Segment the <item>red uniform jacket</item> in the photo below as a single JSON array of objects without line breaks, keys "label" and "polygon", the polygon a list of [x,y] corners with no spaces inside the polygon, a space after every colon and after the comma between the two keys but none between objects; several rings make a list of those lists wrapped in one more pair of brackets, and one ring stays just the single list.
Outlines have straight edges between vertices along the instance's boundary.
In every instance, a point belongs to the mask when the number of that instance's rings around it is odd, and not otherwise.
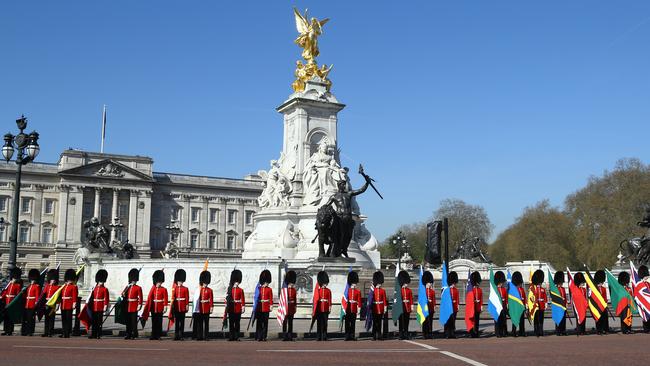
[{"label": "red uniform jacket", "polygon": [[331,309],[331,291],[329,288],[325,288],[321,287],[318,292],[317,297],[313,300],[317,302],[314,305],[316,312],[325,313],[329,313]]},{"label": "red uniform jacket", "polygon": [[606,287],[602,285],[598,285],[597,287],[601,295],[605,301],[606,302],[608,301],[607,292],[607,291]]},{"label": "red uniform jacket", "polygon": [[15,283],[10,283],[4,291],[3,290],[1,296],[4,301],[5,301],[5,305],[8,305],[20,292],[22,288],[21,284]]},{"label": "red uniform jacket", "polygon": [[287,287],[287,315],[295,315],[297,308],[297,293],[295,288],[293,287]]},{"label": "red uniform jacket", "polygon": [[[474,305],[475,313],[477,314],[481,312],[482,310],[483,302],[482,289],[479,287],[475,287],[471,290],[473,291],[474,299]],[[468,304],[465,305],[468,306]]]},{"label": "red uniform jacket", "polygon": [[105,286],[97,284],[93,291],[93,297],[92,312],[104,312],[107,307],[108,307],[109,303],[109,292]]},{"label": "red uniform jacket", "polygon": [[203,314],[207,314],[211,313],[214,304],[213,297],[213,293],[212,289],[206,286],[200,288],[199,305],[199,313]]},{"label": "red uniform jacket", "polygon": [[149,303],[149,311],[153,314],[161,314],[164,312],[165,308],[168,304],[168,293],[166,287],[157,287],[154,285],[151,289],[147,300]]},{"label": "red uniform jacket", "polygon": [[527,303],[527,299],[524,288],[522,287],[518,287],[518,292],[521,300],[524,305],[525,307]]},{"label": "red uniform jacket", "polygon": [[384,314],[387,308],[387,299],[385,290],[382,288],[375,288],[374,291],[373,306],[372,310],[373,314]]},{"label": "red uniform jacket", "polygon": [[453,311],[455,313],[457,313],[459,309],[459,292],[457,288],[455,287],[450,287],[450,294],[452,299]]},{"label": "red uniform jacket", "polygon": [[558,287],[559,292],[561,297],[563,298],[563,303],[561,304],[565,306],[565,307],[571,303],[567,297],[567,294],[565,288],[563,287]]},{"label": "red uniform jacket", "polygon": [[273,293],[271,288],[267,286],[261,286],[260,288],[259,303],[256,310],[259,312],[266,313],[270,312],[273,305]]},{"label": "red uniform jacket", "polygon": [[410,314],[412,309],[413,301],[413,296],[412,291],[410,288],[406,287],[402,287],[401,289],[401,293],[403,306],[403,311],[408,314]]},{"label": "red uniform jacket", "polygon": [[46,284],[43,290],[43,291],[45,294],[45,300],[48,301],[49,301],[54,294],[60,287],[59,285],[55,284]]},{"label": "red uniform jacket", "polygon": [[174,302],[173,304],[174,310],[180,313],[187,313],[189,306],[189,291],[187,287],[183,286],[174,286],[172,289],[172,298]]},{"label": "red uniform jacket", "polygon": [[426,293],[428,305],[428,308],[429,314],[433,314],[435,310],[436,302],[435,293],[435,289],[433,288],[426,288]]},{"label": "red uniform jacket", "polygon": [[504,310],[507,310],[508,304],[508,291],[506,287],[498,287],[498,290],[500,294],[502,301],[502,306]]},{"label": "red uniform jacket", "polygon": [[74,284],[65,284],[61,292],[61,303],[60,310],[74,310],[78,297],[78,287]]},{"label": "red uniform jacket", "polygon": [[232,301],[233,299],[232,309],[230,309],[231,312],[235,314],[241,314],[243,309],[245,306],[245,297],[243,289],[242,289],[238,287],[233,287],[231,291]]},{"label": "red uniform jacket", "polygon": [[354,288],[350,288],[348,291],[348,309],[344,310],[348,313],[357,314],[358,310],[359,304],[361,301],[361,293],[359,289]]},{"label": "red uniform jacket", "polygon": [[538,310],[544,311],[546,309],[547,297],[546,290],[545,288],[541,286],[533,285],[532,288],[533,293],[535,297],[535,301],[537,304]]},{"label": "red uniform jacket", "polygon": [[25,309],[34,309],[39,298],[41,293],[41,289],[39,285],[37,284],[29,284],[25,292]]},{"label": "red uniform jacket", "polygon": [[133,284],[135,285],[130,285],[127,289],[126,299],[127,303],[127,312],[131,313],[138,312],[139,308],[143,302],[143,296],[142,289],[140,286]]}]

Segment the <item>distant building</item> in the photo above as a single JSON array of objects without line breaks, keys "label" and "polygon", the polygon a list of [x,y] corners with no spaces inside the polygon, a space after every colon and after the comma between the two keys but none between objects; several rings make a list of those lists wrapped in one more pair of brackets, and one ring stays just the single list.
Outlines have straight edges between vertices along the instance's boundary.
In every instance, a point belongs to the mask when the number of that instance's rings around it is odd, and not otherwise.
[{"label": "distant building", "polygon": [[[127,240],[135,246],[141,257],[158,257],[170,240],[178,243],[182,252],[181,256],[206,257],[240,256],[245,240],[253,230],[253,216],[258,210],[257,198],[264,187],[258,176],[248,176],[244,179],[235,179],[153,172],[153,159],[146,157],[96,153],[74,150],[65,150],[56,164],[32,163],[23,167],[18,236],[19,245],[17,263],[20,267],[27,268],[53,266],[61,260],[63,268],[71,266],[74,253],[81,245],[83,222],[97,216],[103,225],[109,226],[117,216],[124,228],[110,234],[117,239]],[[16,166],[14,162],[0,164],[0,217],[4,218],[6,225],[0,228],[0,264],[4,270],[8,261],[10,228],[13,223],[11,218]],[[181,231],[174,238],[167,228],[174,221]]]}]

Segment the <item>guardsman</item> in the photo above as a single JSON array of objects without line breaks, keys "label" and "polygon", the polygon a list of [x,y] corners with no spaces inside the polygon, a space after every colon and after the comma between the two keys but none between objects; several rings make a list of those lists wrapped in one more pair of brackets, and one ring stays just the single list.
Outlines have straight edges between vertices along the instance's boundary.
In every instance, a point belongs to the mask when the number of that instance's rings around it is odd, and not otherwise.
[{"label": "guardsman", "polygon": [[[566,290],[564,287],[564,275],[563,271],[557,271],[554,275],[553,281],[557,288],[559,292],[560,297],[562,298],[561,303],[564,307],[568,309],[568,305],[570,305],[570,301],[568,299]],[[561,320],[559,324],[555,326],[556,335],[560,336],[564,336],[568,335],[566,328],[566,318],[567,314],[565,310],[564,315]]]},{"label": "guardsman", "polygon": [[[526,306],[527,302],[526,294],[523,285],[523,277],[520,271],[515,271],[512,275],[511,285],[516,286],[519,298],[524,306]],[[511,319],[512,325],[512,335],[516,337],[519,336],[526,337],[525,324],[525,320],[527,316],[524,310],[521,315],[520,319]]]},{"label": "guardsman", "polygon": [[109,305],[109,292],[105,285],[108,274],[106,270],[102,269],[97,271],[95,278],[96,284],[93,290],[92,296],[93,300],[92,307],[92,321],[90,339],[100,339],[102,334],[103,322],[103,316]]},{"label": "guardsman", "polygon": [[30,282],[25,291],[25,297],[23,315],[22,319],[21,334],[23,336],[32,336],[35,329],[36,307],[39,298],[41,294],[41,288],[38,282],[41,273],[35,269],[31,269],[28,274],[28,278]]},{"label": "guardsman", "polygon": [[508,297],[507,282],[505,274],[501,271],[496,271],[494,274],[494,282],[497,287],[501,300],[502,304],[502,310],[499,315],[498,319],[495,322],[495,333],[498,338],[505,337],[507,336],[507,325],[508,303]]},{"label": "guardsman", "polygon": [[429,313],[422,325],[422,330],[424,339],[433,339],[433,317],[435,312],[436,300],[435,295],[436,297],[434,286],[433,288],[434,279],[432,273],[428,271],[425,271],[422,276],[422,282],[425,287],[426,294],[427,300],[428,311]]},{"label": "guardsman", "polygon": [[345,341],[356,341],[356,336],[355,325],[360,302],[361,302],[361,292],[357,287],[359,280],[358,273],[353,271],[349,271],[347,280],[349,288],[347,295],[347,303],[345,311]]},{"label": "guardsman", "polygon": [[[637,284],[635,290],[634,288],[634,293],[637,293],[637,289],[641,289],[644,287],[650,290],[650,271],[646,265],[641,265],[638,269],[638,275],[640,279],[639,283]],[[650,333],[650,319],[643,322],[643,329],[644,333]]]},{"label": "guardsman", "polygon": [[[22,284],[21,280],[22,272],[18,267],[12,269],[10,276],[11,278],[9,283],[3,290],[0,295],[0,299],[3,303],[4,307],[8,306],[20,292],[22,289]],[[8,335],[12,335],[14,331],[14,323],[7,312],[5,310],[4,314],[3,327],[3,336]]]},{"label": "guardsman", "polygon": [[386,314],[388,309],[386,293],[382,286],[384,282],[384,274],[380,271],[376,271],[373,275],[373,283],[374,289],[373,294],[372,305],[373,327],[372,325],[373,340],[383,340],[382,327],[382,317]]},{"label": "guardsman", "polygon": [[[58,269],[50,269],[47,273],[46,280],[47,278],[47,283],[44,287],[43,291],[45,298],[45,302],[49,301],[59,288],[59,273]],[[42,337],[52,337],[54,328],[55,318],[55,312],[50,312],[50,310],[46,308],[44,316],[44,332]]]},{"label": "guardsman", "polygon": [[76,283],[77,277],[75,269],[67,269],[64,275],[64,281],[66,282],[61,291],[61,303],[60,307],[61,311],[62,327],[62,333],[60,337],[69,339],[72,332],[73,321],[73,310],[75,309],[78,298],[78,289]]},{"label": "guardsman", "polygon": [[327,287],[329,283],[329,278],[326,271],[320,271],[317,275],[317,281],[320,287],[318,291],[317,295],[314,299],[315,302],[314,307],[316,309],[317,333],[317,341],[327,341],[327,329],[328,317],[331,310],[331,290]]},{"label": "guardsman", "polygon": [[283,341],[293,341],[293,323],[294,317],[296,313],[297,307],[297,293],[295,285],[297,279],[297,275],[295,271],[290,270],[285,273],[285,281],[287,285],[287,312],[284,319],[282,329],[284,336]]},{"label": "guardsman", "polygon": [[[403,270],[398,273],[398,282],[401,288],[402,308],[402,313],[398,319],[399,329],[399,338],[403,340],[406,339],[410,339],[409,330],[409,325],[410,315],[412,311],[413,307],[413,297],[412,290],[408,286],[411,280],[409,273]],[[395,306],[399,306],[397,303]]]},{"label": "guardsman", "polygon": [[126,334],[125,339],[138,339],[138,313],[143,303],[143,297],[142,288],[137,283],[139,280],[139,270],[133,267],[128,274],[129,285],[125,290],[123,297],[127,303],[126,306]]},{"label": "guardsman", "polygon": [[[632,334],[632,329],[631,325],[626,324],[626,319],[628,316],[628,311],[631,311],[629,303],[619,314],[621,327],[621,334]],[[623,271],[618,274],[618,283],[625,288],[625,289],[630,295],[632,299],[634,299],[634,295],[632,290],[630,286],[630,275],[627,271]],[[630,317],[631,320],[631,314]]]},{"label": "guardsman", "polygon": [[452,339],[456,338],[455,332],[456,326],[456,320],[459,308],[459,292],[456,286],[458,282],[458,274],[454,271],[450,271],[448,277],[448,283],[450,294],[452,301],[452,309],[453,311],[447,322],[445,324],[444,328],[445,338]]},{"label": "guardsman", "polygon": [[473,294],[474,304],[466,304],[466,306],[474,306],[474,326],[469,333],[472,338],[479,338],[479,327],[480,315],[482,311],[483,301],[483,297],[482,290],[480,287],[482,280],[479,271],[474,271],[470,276],[470,280],[473,286],[472,290]]},{"label": "guardsman", "polygon": [[245,313],[245,308],[246,304],[244,291],[240,286],[242,279],[242,271],[235,269],[231,272],[230,281],[226,298],[226,307],[228,317],[229,335],[229,341],[240,341],[240,323],[242,314]]},{"label": "guardsman", "polygon": [[194,338],[199,341],[209,341],[209,324],[210,316],[213,311],[214,300],[213,295],[213,290],[208,286],[211,281],[211,273],[207,270],[200,273],[199,303],[199,312],[196,318],[198,322],[196,330],[197,333]]},{"label": "guardsman", "polygon": [[152,321],[152,332],[149,340],[160,340],[162,335],[162,323],[164,314],[168,305],[168,293],[166,288],[162,286],[165,280],[164,271],[160,270],[155,270],[152,276],[153,285],[149,293],[147,300],[148,305],[145,309],[150,312]]},{"label": "guardsman", "polygon": [[545,276],[543,271],[540,268],[533,273],[532,278],[531,290],[533,294],[534,298],[534,302],[537,309],[533,318],[534,332],[537,337],[540,337],[544,335],[543,325],[544,319],[544,313],[546,308],[547,298],[546,289],[542,285]]},{"label": "guardsman", "polygon": [[260,273],[259,282],[260,285],[258,302],[256,309],[257,314],[255,314],[256,320],[256,341],[266,341],[268,333],[268,324],[269,314],[273,305],[273,295],[272,290],[269,286],[272,280],[271,272],[265,269]]},{"label": "guardsman", "polygon": [[175,324],[174,340],[184,340],[183,336],[185,327],[185,317],[189,307],[189,289],[183,284],[186,280],[186,271],[183,269],[178,269],[174,275],[174,284],[172,288],[172,297],[171,312],[173,312],[173,317]]},{"label": "guardsman", "polygon": [[[608,301],[607,293],[607,289],[604,284],[606,280],[606,275],[604,270],[597,270],[594,276],[594,281],[600,294],[605,301],[606,305]],[[596,328],[598,334],[606,335],[609,331],[609,318],[607,308],[602,313],[599,319],[596,323]]]},{"label": "guardsman", "polygon": [[[581,292],[583,297],[588,301],[589,301],[587,294],[586,281],[582,272],[576,272],[573,279],[575,284]],[[586,319],[582,323],[576,322],[576,327],[577,335],[586,335]]]}]

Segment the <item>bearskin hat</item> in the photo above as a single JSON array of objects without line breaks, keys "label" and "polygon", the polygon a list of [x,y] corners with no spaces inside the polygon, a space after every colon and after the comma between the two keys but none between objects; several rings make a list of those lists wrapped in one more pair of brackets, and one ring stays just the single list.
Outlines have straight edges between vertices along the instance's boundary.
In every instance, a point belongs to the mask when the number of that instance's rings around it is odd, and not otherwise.
[{"label": "bearskin hat", "polygon": [[154,285],[157,283],[163,283],[165,280],[164,270],[155,270],[152,276],[152,281]]},{"label": "bearskin hat", "polygon": [[286,272],[285,277],[285,282],[288,284],[295,284],[297,280],[297,275],[295,271],[291,270],[290,270]]},{"label": "bearskin hat", "polygon": [[16,267],[11,270],[11,274],[10,275],[11,279],[13,279],[17,280],[21,278],[22,274],[22,270],[19,268]]},{"label": "bearskin hat", "polygon": [[496,271],[494,274],[494,284],[497,285],[502,284],[506,282],[506,277],[503,271]]},{"label": "bearskin hat", "polygon": [[597,270],[594,276],[594,280],[595,284],[600,284],[604,283],[606,279],[606,275],[604,271],[605,270]]},{"label": "bearskin hat", "polygon": [[73,269],[67,269],[65,273],[64,274],[64,280],[67,281],[72,281],[76,280],[76,271]]},{"label": "bearskin hat", "polygon": [[450,271],[448,277],[448,285],[458,284],[458,275],[456,271]]},{"label": "bearskin hat", "polygon": [[407,271],[406,271],[403,270],[398,273],[398,282],[400,286],[402,286],[410,283],[411,279],[410,276]]},{"label": "bearskin hat", "polygon": [[186,271],[183,269],[177,269],[174,275],[174,282],[185,282],[186,280]]},{"label": "bearskin hat", "polygon": [[353,271],[350,271],[348,274],[347,279],[347,283],[350,285],[359,283],[359,280],[358,273]]},{"label": "bearskin hat", "polygon": [[129,283],[130,282],[139,281],[139,270],[135,268],[133,268],[129,271],[128,276]]},{"label": "bearskin hat", "polygon": [[514,271],[512,275],[512,283],[516,286],[522,286],[523,284],[523,277],[521,272],[517,271]]},{"label": "bearskin hat", "polygon": [[262,284],[267,283],[271,283],[272,281],[272,277],[271,273],[267,268],[260,273],[259,279],[259,283]]},{"label": "bearskin hat", "polygon": [[375,286],[379,284],[383,284],[384,282],[384,276],[382,272],[380,271],[376,271],[373,275],[373,285]]},{"label": "bearskin hat", "polygon": [[329,277],[326,271],[320,271],[317,275],[317,281],[320,286],[326,285],[329,284]]},{"label": "bearskin hat", "polygon": [[535,271],[532,276],[532,283],[535,285],[541,285],[544,281],[544,272],[540,269],[539,269]]},{"label": "bearskin hat", "polygon": [[425,285],[429,283],[433,283],[434,281],[434,279],[432,273],[429,271],[425,271],[422,276],[422,283]]},{"label": "bearskin hat", "polygon": [[30,270],[28,273],[28,279],[31,281],[36,281],[38,280],[40,276],[40,272],[36,269],[30,269]]},{"label": "bearskin hat", "polygon": [[47,274],[47,281],[49,282],[54,280],[57,284],[59,281],[59,271],[56,269],[50,269]]},{"label": "bearskin hat", "polygon": [[211,280],[211,273],[208,271],[202,271],[200,274],[199,278],[200,284],[210,284]]},{"label": "bearskin hat", "polygon": [[482,280],[479,272],[478,271],[474,271],[470,276],[470,278],[472,285],[476,286],[480,285],[480,284]]},{"label": "bearskin hat", "polygon": [[108,273],[105,269],[101,269],[96,272],[95,281],[95,282],[100,283],[104,283],[107,281]]},{"label": "bearskin hat", "polygon": [[645,265],[641,265],[638,270],[638,274],[641,279],[642,279],[649,276],[650,275],[648,269],[649,268]]},{"label": "bearskin hat", "polygon": [[235,269],[231,272],[230,277],[230,279],[229,286],[233,287],[234,283],[241,283],[242,281],[242,273],[240,270],[236,269]]},{"label": "bearskin hat", "polygon": [[576,286],[579,286],[585,283],[586,282],[583,273],[579,272],[578,272],[574,275],[574,284],[575,282]]},{"label": "bearskin hat", "polygon": [[556,271],[554,275],[553,281],[556,285],[560,286],[564,284],[564,275],[563,271]]},{"label": "bearskin hat", "polygon": [[623,286],[628,286],[630,281],[630,275],[628,272],[624,271],[623,271],[618,274],[618,283],[622,285]]}]

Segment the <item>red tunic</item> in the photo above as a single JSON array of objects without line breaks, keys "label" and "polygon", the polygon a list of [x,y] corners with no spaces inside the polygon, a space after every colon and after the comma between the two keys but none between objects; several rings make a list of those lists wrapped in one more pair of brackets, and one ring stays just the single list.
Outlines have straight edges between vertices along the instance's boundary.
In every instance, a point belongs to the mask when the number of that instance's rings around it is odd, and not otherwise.
[{"label": "red tunic", "polygon": [[403,311],[408,314],[410,314],[412,309],[413,301],[413,296],[412,291],[410,288],[406,287],[402,287],[401,290],[401,294],[403,306]]},{"label": "red tunic", "polygon": [[61,305],[60,310],[73,310],[77,301],[78,297],[78,287],[74,284],[65,284],[61,292]]},{"label": "red tunic", "polygon": [[267,286],[261,286],[260,288],[259,303],[257,309],[258,312],[266,313],[270,312],[273,305],[273,293],[271,288]]},{"label": "red tunic", "polygon": [[25,309],[34,309],[36,306],[36,304],[41,293],[41,289],[39,285],[37,284],[29,284],[25,292]]},{"label": "red tunic", "polygon": [[172,298],[174,302],[173,306],[176,311],[180,313],[187,313],[189,306],[189,291],[187,287],[183,286],[174,286],[172,289]]},{"label": "red tunic", "polygon": [[455,287],[450,287],[450,292],[452,300],[453,310],[454,313],[457,313],[459,309],[459,292],[457,288]]},{"label": "red tunic", "polygon": [[149,307],[151,314],[160,314],[164,312],[165,308],[168,304],[168,293],[166,288],[162,287],[158,287],[154,285],[151,289],[148,297],[148,301],[151,301]]},{"label": "red tunic", "polygon": [[508,291],[506,287],[498,287],[498,290],[500,294],[502,301],[502,305],[504,310],[507,310],[508,302]]},{"label": "red tunic", "polygon": [[11,283],[5,288],[7,289],[3,290],[0,296],[5,301],[5,305],[8,305],[20,292],[22,288],[21,284],[15,283]]},{"label": "red tunic", "polygon": [[127,312],[131,313],[138,312],[139,308],[143,302],[143,296],[142,289],[140,286],[133,284],[135,285],[130,285],[127,291],[126,302],[127,300]]},{"label": "red tunic", "polygon": [[428,309],[430,314],[432,314],[435,310],[436,302],[435,293],[435,289],[433,288],[426,288],[426,293],[428,304]]},{"label": "red tunic", "polygon": [[520,297],[520,299],[524,305],[525,307],[527,303],[525,291],[523,287],[517,287],[518,292]]},{"label": "red tunic", "polygon": [[48,284],[44,287],[43,291],[45,294],[45,300],[48,301],[49,301],[54,294],[60,287],[59,285],[55,284]]},{"label": "red tunic", "polygon": [[317,312],[324,313],[329,313],[331,309],[331,291],[329,288],[325,288],[321,287],[315,300],[318,303],[314,304]]},{"label": "red tunic", "polygon": [[482,312],[483,301],[482,290],[480,287],[475,287],[471,290],[473,291],[474,299],[474,307],[475,313],[479,313]]},{"label": "red tunic", "polygon": [[359,304],[361,301],[361,293],[359,289],[354,288],[350,288],[348,291],[348,309],[346,309],[346,313],[348,312],[350,313],[357,314],[358,310]]},{"label": "red tunic", "polygon": [[108,307],[109,303],[109,292],[105,286],[97,284],[93,291],[93,297],[92,312],[104,312],[107,307]]},{"label": "red tunic", "polygon": [[384,314],[387,306],[387,299],[385,290],[382,288],[375,288],[373,292],[374,292],[373,305],[373,314]]},{"label": "red tunic", "polygon": [[564,287],[558,287],[559,293],[563,300],[563,303],[560,305],[564,305],[565,307],[570,303],[567,297],[566,291]]},{"label": "red tunic", "polygon": [[546,309],[547,297],[546,291],[544,287],[535,285],[533,287],[533,293],[535,297],[535,301],[539,310],[543,311]]},{"label": "red tunic", "polygon": [[598,289],[601,295],[605,301],[606,302],[608,301],[607,292],[607,288],[603,285],[597,285]]},{"label": "red tunic", "polygon": [[202,286],[200,289],[199,302],[199,313],[204,314],[208,314],[212,312],[214,302],[213,301],[213,292],[211,288]]},{"label": "red tunic", "polygon": [[297,293],[295,288],[293,287],[287,287],[287,315],[294,315],[296,314],[297,306]]},{"label": "red tunic", "polygon": [[243,289],[242,289],[238,287],[233,287],[231,291],[231,294],[233,302],[233,306],[231,310],[234,314],[241,314],[246,304],[245,303],[245,297]]}]

